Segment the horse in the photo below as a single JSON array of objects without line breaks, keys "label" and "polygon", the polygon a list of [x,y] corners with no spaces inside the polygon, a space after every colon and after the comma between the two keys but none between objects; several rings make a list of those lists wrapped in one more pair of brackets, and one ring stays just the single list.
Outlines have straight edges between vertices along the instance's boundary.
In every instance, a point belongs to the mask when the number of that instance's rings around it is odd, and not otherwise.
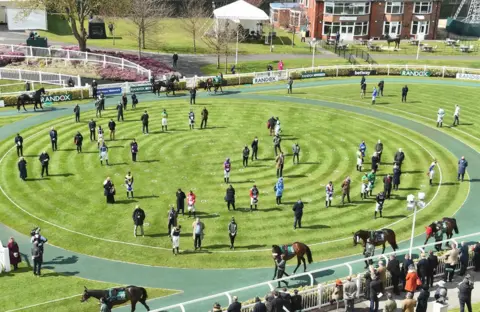
[{"label": "horse", "polygon": [[[287,261],[297,256],[297,265],[294,271],[294,274],[300,266],[303,261],[304,271],[305,273],[307,269],[306,262],[304,257],[305,253],[307,255],[308,263],[310,264],[313,262],[312,255],[310,248],[305,244],[300,242],[296,242],[291,245],[294,253],[289,253],[285,250],[289,248],[287,246],[283,246],[283,251],[280,246],[276,245],[272,245],[272,255],[274,260],[280,258],[283,253],[285,255],[284,260]],[[274,280],[276,277],[278,268],[276,262],[275,263]]]},{"label": "horse", "polygon": [[[446,225],[446,229],[445,230],[447,236],[447,240],[453,237],[453,232],[458,235],[459,231],[455,217],[453,218],[444,217],[441,221],[434,222],[428,226],[426,228],[426,239],[423,245],[427,244],[428,240],[439,230],[438,226],[442,227],[444,223]],[[446,245],[448,246],[449,244],[447,241]]]},{"label": "horse", "polygon": [[382,229],[379,231],[375,231],[359,230],[353,234],[353,246],[356,246],[359,242],[360,238],[363,241],[362,246],[365,247],[366,245],[367,239],[371,238],[372,232],[379,232],[383,233],[383,239],[378,239],[374,238],[373,243],[376,247],[377,246],[383,245],[382,254],[384,253],[385,249],[386,241],[390,244],[394,251],[399,248],[396,242],[396,237],[394,231],[390,229]]},{"label": "horse", "polygon": [[174,96],[175,94],[175,82],[179,82],[179,78],[177,75],[173,74],[165,81],[160,81],[154,82],[153,87],[153,92],[160,96],[160,92],[162,87],[166,89],[166,93],[167,97],[170,92],[172,92]]},{"label": "horse", "polygon": [[43,107],[41,101],[41,96],[46,94],[46,92],[44,88],[43,87],[33,93],[29,94],[27,93],[19,95],[17,99],[17,111],[20,111],[20,106],[23,106],[24,111],[27,111],[25,107],[25,104],[34,104],[34,110],[35,112],[38,107],[37,106],[38,103],[43,111]]},{"label": "horse", "polygon": [[213,80],[212,78],[208,78],[205,82],[204,90],[210,92],[211,92],[211,88],[213,87]]},{"label": "horse", "polygon": [[[149,307],[146,303],[148,296],[146,290],[142,287],[132,286],[128,286],[124,288],[116,288],[109,290],[88,290],[84,285],[84,292],[82,297],[81,302],[86,302],[91,296],[99,300],[103,297],[106,299],[107,305],[111,308],[116,305],[120,305],[125,303],[129,301],[131,302],[131,312],[134,312],[136,307],[137,302],[139,302],[145,307],[147,311],[151,311]],[[125,298],[120,299],[114,298],[110,301],[109,298],[115,290],[118,295],[118,291],[125,291]],[[116,293],[112,296],[116,297]]]},{"label": "horse", "polygon": [[396,37],[396,38],[391,37],[387,34],[383,37],[386,39],[388,46],[389,47],[390,47],[390,43],[394,42],[395,44],[395,49],[398,49],[400,45],[400,39],[401,41],[400,37]]}]

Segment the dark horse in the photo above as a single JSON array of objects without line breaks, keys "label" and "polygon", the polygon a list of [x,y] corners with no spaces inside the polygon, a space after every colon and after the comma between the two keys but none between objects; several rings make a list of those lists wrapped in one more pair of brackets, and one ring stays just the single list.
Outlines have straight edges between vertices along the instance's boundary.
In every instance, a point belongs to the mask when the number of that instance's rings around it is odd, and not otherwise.
[{"label": "dark horse", "polygon": [[23,108],[26,112],[25,104],[34,104],[34,109],[36,112],[37,106],[38,103],[43,111],[43,107],[41,101],[41,96],[46,94],[45,90],[43,87],[31,94],[21,94],[17,99],[17,110],[20,111],[20,106],[23,106]]},{"label": "dark horse", "polygon": [[[383,245],[382,254],[384,253],[385,249],[386,241],[390,244],[394,251],[399,249],[396,240],[395,232],[390,229],[382,229],[378,231],[374,231],[360,230],[353,234],[353,246],[356,246],[359,242],[360,238],[363,241],[361,246],[365,247],[368,239],[374,237],[373,244],[377,246]],[[383,233],[383,237],[377,238],[376,235],[379,231],[382,235]]]},{"label": "dark horse", "polygon": [[[440,230],[440,231],[445,230],[446,236],[447,234],[447,239],[449,239],[453,237],[453,232],[458,235],[459,231],[458,226],[455,218],[449,218],[445,217],[440,221],[434,222],[428,226],[426,228],[426,239],[424,243],[424,244],[428,244],[427,243],[430,238],[430,237],[434,236],[436,232]],[[448,241],[445,245],[449,245]]]},{"label": "dark horse", "polygon": [[[99,300],[103,297],[106,299],[107,305],[111,308],[116,305],[123,304],[131,300],[131,312],[135,311],[136,305],[139,301],[149,312],[150,309],[146,302],[148,296],[146,290],[142,287],[132,286],[128,286],[124,288],[115,288],[111,290],[89,290],[85,287],[81,302],[86,302],[91,296]],[[119,298],[110,298],[112,295],[112,292],[117,292],[113,295],[114,297],[121,291],[125,291],[125,297],[121,299]]]},{"label": "dark horse", "polygon": [[[305,272],[307,268],[304,256],[306,253],[309,265],[313,262],[312,255],[310,248],[305,244],[300,242],[296,242],[291,245],[294,253],[289,253],[286,246],[281,247],[277,245],[272,245],[272,255],[274,260],[280,258],[283,253],[285,255],[284,260],[287,261],[297,256],[297,266],[294,271],[294,274],[300,266],[303,261],[304,269]],[[277,265],[275,261],[274,280],[277,274]]]},{"label": "dark horse", "polygon": [[160,92],[162,87],[166,89],[166,93],[167,97],[170,92],[172,92],[174,96],[175,94],[175,82],[179,82],[179,78],[178,76],[173,74],[165,81],[158,81],[153,84],[153,92],[160,96]]},{"label": "dark horse", "polygon": [[204,90],[210,92],[211,92],[211,88],[215,85],[213,84],[213,80],[212,78],[208,78],[205,82]]},{"label": "dark horse", "polygon": [[387,41],[388,47],[390,47],[390,43],[395,43],[395,49],[398,49],[400,45],[400,41],[401,41],[400,37],[394,38],[390,37],[388,34],[384,36]]}]

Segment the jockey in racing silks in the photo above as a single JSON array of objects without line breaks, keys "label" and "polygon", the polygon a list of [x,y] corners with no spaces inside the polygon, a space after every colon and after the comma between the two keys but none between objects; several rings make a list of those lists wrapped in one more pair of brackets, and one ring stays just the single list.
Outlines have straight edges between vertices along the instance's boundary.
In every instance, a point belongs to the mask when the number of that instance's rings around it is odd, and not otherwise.
[{"label": "jockey in racing silks", "polygon": [[433,183],[432,183],[435,171],[436,170],[434,170],[437,163],[437,162],[435,159],[431,164],[428,170],[427,174],[429,177],[429,182],[430,186],[433,186]]},{"label": "jockey in racing silks", "polygon": [[445,111],[441,108],[439,108],[437,115],[437,127],[442,127],[443,123],[443,119],[445,114]]},{"label": "jockey in racing silks", "polygon": [[369,183],[369,188],[370,196],[372,196],[372,192],[375,184],[376,176],[375,171],[373,170],[367,175]]},{"label": "jockey in racing silks", "polygon": [[330,205],[331,207],[331,202],[333,198],[334,189],[332,181],[331,181],[326,185],[325,189],[326,191],[326,195],[325,206],[327,209]]},{"label": "jockey in racing silks", "polygon": [[361,197],[362,199],[366,199],[368,197],[369,187],[369,183],[370,185],[368,178],[367,173],[365,173],[362,178],[361,189]]},{"label": "jockey in racing silks", "polygon": [[377,212],[379,212],[380,216],[381,219],[382,217],[382,213],[383,207],[385,200],[385,195],[383,191],[378,194],[377,193],[376,200],[376,206],[374,215],[374,219],[376,219],[377,215]]},{"label": "jockey in racing silks", "polygon": [[363,158],[361,150],[359,150],[361,149],[357,150],[356,155],[357,159],[356,170],[361,172],[362,170],[363,162]]}]

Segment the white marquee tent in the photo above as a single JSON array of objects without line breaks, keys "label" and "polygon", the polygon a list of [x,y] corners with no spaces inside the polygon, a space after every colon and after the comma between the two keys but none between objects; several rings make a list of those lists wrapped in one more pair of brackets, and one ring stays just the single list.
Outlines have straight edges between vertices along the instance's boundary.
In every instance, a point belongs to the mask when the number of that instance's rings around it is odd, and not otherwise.
[{"label": "white marquee tent", "polygon": [[[213,12],[216,22],[217,28],[219,20],[227,20],[242,25],[243,28],[252,30],[256,29],[258,22],[262,21],[269,20],[268,15],[262,10],[247,2],[243,0],[239,0],[214,10]],[[236,61],[234,62],[237,63],[238,57],[238,31],[237,33]]]}]

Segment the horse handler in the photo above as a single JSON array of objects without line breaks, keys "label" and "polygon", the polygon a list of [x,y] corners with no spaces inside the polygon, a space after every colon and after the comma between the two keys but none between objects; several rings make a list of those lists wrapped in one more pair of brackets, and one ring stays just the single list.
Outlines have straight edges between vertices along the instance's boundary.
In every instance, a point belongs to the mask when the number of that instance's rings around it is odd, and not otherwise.
[{"label": "horse handler", "polygon": [[[285,256],[283,253],[281,256],[276,258],[275,262],[277,266],[277,274],[276,278],[279,279],[281,279],[284,275],[288,277],[289,275],[285,272],[286,266],[286,262],[284,258]],[[280,284],[280,283],[284,283],[288,288],[288,282],[284,281],[279,281],[278,284],[279,289],[281,287]]]},{"label": "horse handler", "polygon": [[[364,254],[365,258],[373,257],[374,255],[375,247],[370,238],[368,238],[365,247],[363,254]],[[365,260],[365,269],[366,269],[370,266],[368,265],[372,265],[373,263],[372,259],[367,260],[369,261]]]}]

